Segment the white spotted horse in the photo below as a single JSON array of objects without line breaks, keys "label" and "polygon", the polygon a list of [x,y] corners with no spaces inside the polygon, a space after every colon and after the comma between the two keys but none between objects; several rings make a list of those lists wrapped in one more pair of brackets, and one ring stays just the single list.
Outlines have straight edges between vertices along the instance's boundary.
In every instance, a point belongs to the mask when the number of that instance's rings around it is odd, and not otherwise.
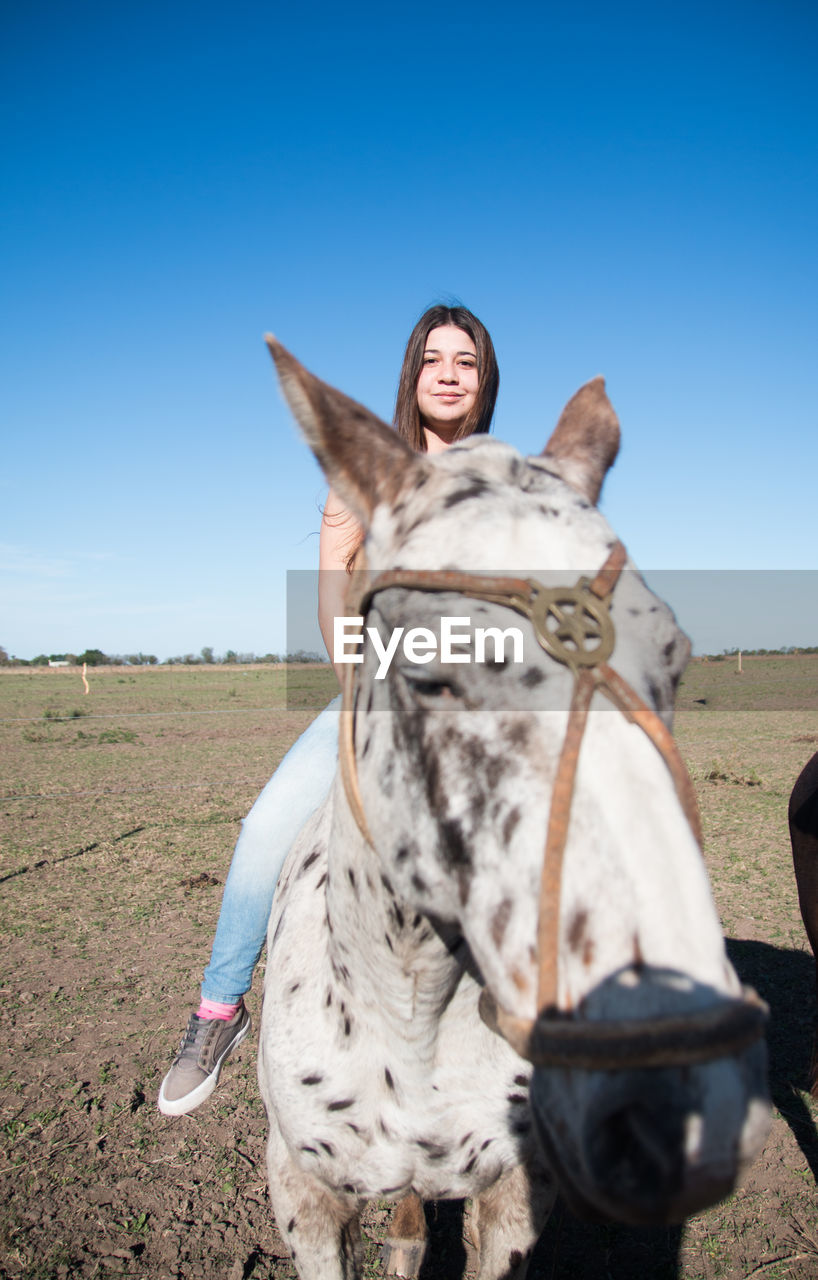
[{"label": "white spotted horse", "polygon": [[[526,458],[497,440],[475,436],[436,456],[416,455],[381,420],[304,370],[274,339],[268,339],[285,395],[326,476],[365,529],[365,567],[354,573],[347,613],[367,623],[361,663],[346,666],[338,777],[325,805],[311,817],[291,851],[271,912],[258,1074],[269,1119],[268,1171],[272,1208],[301,1280],[350,1280],[361,1275],[359,1213],[373,1196],[400,1199],[391,1272],[416,1275],[423,1247],[420,1199],[470,1198],[482,1280],[521,1280],[559,1187],[572,1207],[589,1217],[643,1224],[677,1221],[726,1195],[763,1140],[768,1122],[762,1009],[728,964],[701,854],[695,797],[670,733],[674,691],[690,650],[669,609],[648,590],[595,504],[618,445],[619,425],[598,378],[570,401],[542,457]],[[496,629],[492,662],[440,650],[443,617]],[[384,679],[371,634],[377,627],[381,647],[402,628],[418,628],[426,644],[397,654]],[[497,661],[512,621],[525,640],[521,661]]]},{"label": "white spotted horse", "polygon": [[[806,932],[814,955],[818,962],[818,753],[816,753],[803,769],[791,793],[788,815],[794,866],[801,912]],[[814,1036],[810,1072],[810,1093],[818,1099],[818,1027]],[[816,974],[816,994],[818,998],[818,968]]]}]

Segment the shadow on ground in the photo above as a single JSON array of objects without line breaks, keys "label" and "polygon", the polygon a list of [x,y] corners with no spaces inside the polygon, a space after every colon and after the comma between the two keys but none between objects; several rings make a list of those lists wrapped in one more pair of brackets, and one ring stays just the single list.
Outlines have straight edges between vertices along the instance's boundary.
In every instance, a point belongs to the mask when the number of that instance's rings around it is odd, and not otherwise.
[{"label": "shadow on ground", "polygon": [[[806,1090],[814,1020],[814,965],[807,953],[780,948],[762,942],[727,939],[728,954],[743,983],[755,988],[771,1009],[767,1035],[770,1085],[773,1103],[788,1124],[818,1184],[818,1133],[798,1090]],[[529,1272],[530,1280],[631,1280],[638,1275],[655,1280],[678,1280],[683,1227],[637,1229],[616,1225],[588,1224],[578,1221],[559,1199],[535,1252]],[[462,1239],[463,1207],[461,1203],[442,1203],[427,1206],[430,1247],[420,1280],[460,1280],[466,1260]]]},{"label": "shadow on ground", "polygon": [[789,1126],[818,1185],[818,1133],[800,1093],[808,1091],[808,1075],[815,1018],[814,980],[815,970],[813,959],[805,952],[782,949],[760,941],[727,939],[728,955],[743,982],[755,988],[771,1009],[767,1035],[770,1089],[773,1103]]}]

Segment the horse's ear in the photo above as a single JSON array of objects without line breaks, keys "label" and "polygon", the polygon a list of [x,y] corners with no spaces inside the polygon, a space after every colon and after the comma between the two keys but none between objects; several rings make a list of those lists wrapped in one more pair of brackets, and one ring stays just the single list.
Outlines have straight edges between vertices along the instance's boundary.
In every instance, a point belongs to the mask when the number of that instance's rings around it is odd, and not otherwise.
[{"label": "horse's ear", "polygon": [[381,501],[392,505],[418,468],[423,469],[423,461],[394,431],[367,409],[311,374],[270,334],[265,339],[275,363],[282,390],[294,415],[333,488],[363,524],[368,525],[375,506]]},{"label": "horse's ear", "polygon": [[584,385],[567,404],[543,453],[563,478],[593,503],[597,503],[605,475],[615,460],[619,447],[620,438],[619,421],[606,394],[604,378],[596,377]]}]

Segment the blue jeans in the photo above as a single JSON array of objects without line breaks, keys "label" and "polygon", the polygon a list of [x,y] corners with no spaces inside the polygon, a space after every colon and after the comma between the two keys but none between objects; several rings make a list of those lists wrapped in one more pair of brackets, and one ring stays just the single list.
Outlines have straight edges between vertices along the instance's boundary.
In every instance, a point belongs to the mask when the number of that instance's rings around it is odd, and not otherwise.
[{"label": "blue jeans", "polygon": [[338,756],[338,731],[341,696],[337,697],[324,709],[290,749],[244,819],[225,886],[210,962],[203,973],[202,997],[222,1003],[235,1003],[248,990],[264,943],[276,884],[290,847],[303,825],[326,797],[335,774]]}]

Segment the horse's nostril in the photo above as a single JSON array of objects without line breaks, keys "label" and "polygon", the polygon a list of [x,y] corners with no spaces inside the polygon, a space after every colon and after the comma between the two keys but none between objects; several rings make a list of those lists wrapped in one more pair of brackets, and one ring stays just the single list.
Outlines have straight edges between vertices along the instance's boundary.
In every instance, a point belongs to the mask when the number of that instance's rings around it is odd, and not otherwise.
[{"label": "horse's nostril", "polygon": [[589,1125],[587,1155],[594,1174],[612,1197],[629,1200],[648,1214],[654,1205],[657,1211],[679,1192],[684,1178],[684,1130],[672,1108],[663,1108],[642,1099],[629,1103],[620,1103],[608,1114]]}]

